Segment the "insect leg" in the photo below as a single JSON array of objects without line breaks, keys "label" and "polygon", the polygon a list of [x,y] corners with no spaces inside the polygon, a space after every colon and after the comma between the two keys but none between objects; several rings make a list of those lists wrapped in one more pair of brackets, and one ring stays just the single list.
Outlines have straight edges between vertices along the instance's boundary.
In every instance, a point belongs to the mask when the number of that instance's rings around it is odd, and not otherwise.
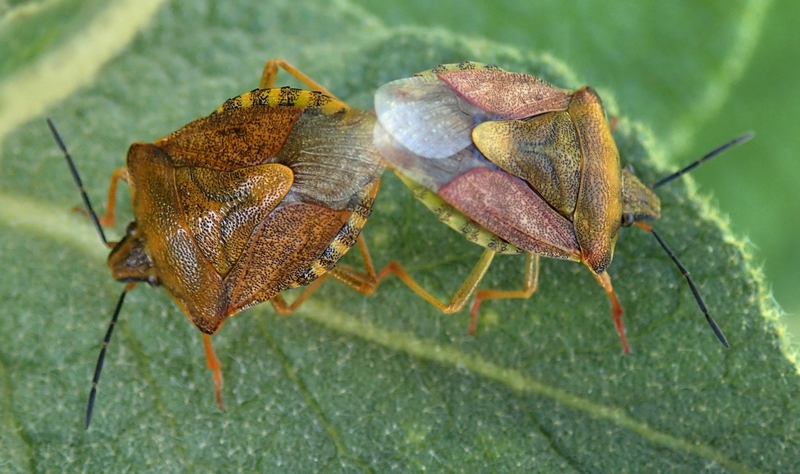
[{"label": "insect leg", "polygon": [[274,88],[279,68],[283,69],[302,83],[307,86],[312,90],[321,92],[331,97],[337,98],[325,88],[288,62],[281,58],[276,58],[267,61],[263,70],[259,86],[260,89],[270,89]]},{"label": "insect leg", "polygon": [[490,249],[485,249],[480,258],[461,286],[447,304],[433,296],[420,286],[406,271],[400,263],[396,261],[391,261],[377,276],[378,283],[389,274],[393,273],[413,291],[445,314],[451,314],[461,310],[484,276],[494,258],[495,252]]},{"label": "insect leg", "polygon": [[338,265],[329,272],[330,276],[358,292],[368,296],[374,292],[380,281],[376,273],[366,242],[366,241],[361,233],[357,239],[358,248],[361,254],[365,271],[362,273],[349,266],[343,265]]},{"label": "insect leg", "polygon": [[469,334],[474,334],[477,326],[477,316],[481,303],[486,300],[495,299],[508,299],[513,298],[526,299],[532,296],[538,287],[539,263],[539,256],[527,252],[524,281],[524,286],[522,290],[478,290],[471,308],[471,317],[469,329]]},{"label": "insect leg", "polygon": [[621,317],[623,313],[623,310],[617,298],[612,286],[610,277],[606,271],[600,275],[594,274],[596,279],[606,292],[610,301],[612,309],[612,317],[614,320],[615,326],[622,343],[624,354],[630,354],[630,348],[626,338],[625,329]]},{"label": "insect leg", "polygon": [[284,298],[279,294],[269,299],[275,310],[278,314],[287,315],[292,313],[319,288],[326,279],[329,274],[327,273],[319,277],[306,287],[306,288],[294,301],[291,305],[287,304]]},{"label": "insect leg", "polygon": [[[119,168],[112,173],[110,182],[105,215],[98,217],[98,222],[104,227],[113,227],[116,222],[116,217],[115,213],[116,205],[116,193],[119,180],[129,183],[127,168]],[[83,213],[82,209],[76,207],[76,211]]]},{"label": "insect leg", "polygon": [[212,371],[214,380],[216,404],[221,411],[225,411],[222,401],[222,391],[223,381],[220,361],[216,356],[212,346],[211,335],[204,333],[202,334],[208,369]]},{"label": "insect leg", "polygon": [[[116,193],[118,186],[118,182],[121,180],[128,183],[128,177],[127,168],[119,168],[112,173],[108,195],[105,215],[96,217],[98,225],[105,227],[113,227],[116,223],[116,217],[115,213],[116,207]],[[89,211],[76,205],[72,210],[83,215],[88,218],[92,218]],[[107,242],[106,244],[109,248],[113,248],[117,244],[114,242]]]}]

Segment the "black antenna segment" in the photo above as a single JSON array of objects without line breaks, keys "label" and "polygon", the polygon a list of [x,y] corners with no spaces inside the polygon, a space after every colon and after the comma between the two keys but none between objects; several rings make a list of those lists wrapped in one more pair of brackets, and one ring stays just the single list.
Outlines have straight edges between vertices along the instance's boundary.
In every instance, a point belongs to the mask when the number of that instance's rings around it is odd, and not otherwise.
[{"label": "black antenna segment", "polygon": [[105,245],[108,246],[108,242],[88,196],[84,189],[83,184],[72,158],[67,149],[54,124],[50,118],[45,119],[57,144],[63,153],[73,178],[78,188],[87,211],[100,237]]},{"label": "black antenna segment", "polygon": [[646,231],[651,233],[675,264],[681,273],[685,278],[698,305],[715,334],[725,348],[729,348],[730,346],[726,338],[713,318],[710,314],[706,305],[699,291],[686,268],[682,264],[674,253],[667,245],[660,235],[650,225],[637,221],[636,225]]},{"label": "black antenna segment", "polygon": [[703,163],[733,147],[749,140],[754,137],[754,132],[749,131],[718,147],[708,153],[696,161],[690,164],[684,168],[650,185],[651,190],[657,188],[691,171],[699,166]]},{"label": "black antenna segment", "polygon": [[91,420],[97,392],[97,387],[103,367],[106,353],[114,328],[116,324],[126,295],[136,284],[135,282],[127,284],[120,296],[113,314],[103,341],[101,349],[96,365],[92,380],[92,387],[89,396],[85,418],[85,429],[88,430]]}]

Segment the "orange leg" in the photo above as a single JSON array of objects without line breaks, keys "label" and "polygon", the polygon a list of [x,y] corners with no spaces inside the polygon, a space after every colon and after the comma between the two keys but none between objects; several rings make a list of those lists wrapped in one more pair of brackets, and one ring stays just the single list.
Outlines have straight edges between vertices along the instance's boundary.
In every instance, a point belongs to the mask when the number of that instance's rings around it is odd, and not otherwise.
[{"label": "orange leg", "polygon": [[[354,290],[368,296],[374,293],[382,280],[391,274],[395,275],[413,291],[445,314],[452,314],[461,310],[474,292],[488,269],[496,253],[489,249],[485,249],[479,260],[461,286],[447,303],[441,301],[422,288],[408,273],[398,261],[392,261],[377,275],[363,234],[358,237],[357,242],[365,270],[364,272],[359,272],[349,266],[339,265],[310,284],[290,306],[280,294],[269,300],[278,314],[291,314],[315,291],[319,288],[326,277],[330,276]],[[524,285],[522,290],[505,291],[501,290],[481,290],[476,293],[476,298],[473,304],[469,333],[474,334],[476,326],[478,310],[482,301],[492,299],[520,298],[525,299],[530,297],[536,290],[538,283],[539,257],[530,253],[527,257]]]},{"label": "orange leg", "polygon": [[610,277],[606,271],[600,275],[595,275],[596,279],[606,292],[610,301],[612,309],[612,315],[617,331],[622,343],[624,353],[629,355],[630,349],[626,338],[625,329],[621,317],[623,313],[623,310],[616,296],[612,286]]},{"label": "orange leg", "polygon": [[[486,249],[477,263],[465,281],[448,303],[442,302],[422,288],[407,272],[399,262],[391,261],[375,278],[372,268],[373,276],[353,284],[345,280],[350,280],[350,275],[342,276],[340,272],[332,272],[333,277],[365,295],[369,295],[373,293],[381,281],[390,274],[394,274],[414,292],[446,314],[451,314],[461,310],[485,274],[495,254],[492,250]],[[365,267],[368,260],[371,268],[371,260],[365,259]]]},{"label": "orange leg", "polygon": [[291,305],[287,304],[284,298],[279,294],[271,298],[270,302],[275,310],[278,314],[287,315],[291,314],[317,290],[325,280],[329,274],[324,274],[318,278],[306,287],[306,288],[295,300]]},{"label": "orange leg", "polygon": [[223,380],[220,361],[216,356],[212,345],[211,336],[208,334],[202,333],[208,369],[212,371],[214,380],[216,404],[221,411],[225,411],[222,400],[222,392]]},{"label": "orange leg", "polygon": [[[115,210],[116,206],[116,194],[119,180],[129,183],[127,169],[125,168],[121,168],[116,170],[112,173],[110,183],[106,207],[106,212],[104,216],[98,216],[98,222],[104,227],[113,227],[116,222]],[[75,206],[74,211],[89,216],[85,209]]]},{"label": "orange leg", "polygon": [[477,315],[482,301],[493,299],[526,299],[531,297],[535,292],[538,286],[539,262],[539,256],[534,254],[528,253],[526,257],[526,263],[523,290],[478,290],[471,309],[471,317],[469,329],[469,334],[474,334],[477,326]]},{"label": "orange leg", "polygon": [[[347,266],[338,266],[330,272],[331,277],[336,279],[362,294],[371,295],[376,289],[382,280],[391,274],[395,275],[413,291],[445,314],[452,314],[461,310],[475,290],[487,271],[494,257],[495,252],[486,248],[480,258],[461,286],[447,303],[436,298],[419,285],[410,275],[398,261],[391,261],[381,272],[376,275],[372,261],[364,239],[360,236],[358,242],[366,272],[362,274]],[[527,254],[524,286],[522,290],[505,291],[501,290],[478,290],[471,311],[471,318],[469,330],[469,334],[474,334],[477,323],[477,315],[481,302],[488,299],[529,298],[536,290],[538,283],[539,259],[537,255]]]},{"label": "orange leg", "polygon": [[449,303],[443,303],[431,295],[418,284],[414,280],[405,270],[399,262],[392,261],[377,275],[365,240],[363,234],[358,237],[357,242],[365,268],[365,272],[359,272],[349,266],[339,265],[310,284],[290,306],[280,294],[273,297],[270,301],[278,314],[291,314],[315,291],[319,288],[325,279],[330,276],[354,290],[365,295],[371,295],[383,279],[391,273],[395,274],[414,291],[446,314],[451,314],[461,310],[490,265],[494,255],[494,251],[486,249],[475,267]]},{"label": "orange leg", "polygon": [[357,239],[357,244],[362,257],[365,272],[359,272],[351,267],[344,265],[338,265],[328,273],[330,276],[354,290],[367,296],[372,294],[379,284],[380,279],[377,275],[365,240],[362,233]]},{"label": "orange leg", "polygon": [[295,67],[283,59],[279,58],[275,58],[267,61],[263,71],[259,86],[260,89],[270,89],[274,88],[279,68],[283,69],[302,83],[307,86],[312,90],[321,92],[331,97],[337,98],[332,94],[328,90]]},{"label": "orange leg", "polygon": [[413,291],[445,314],[452,314],[461,310],[476,288],[479,283],[485,275],[494,257],[495,252],[489,249],[485,249],[475,266],[460,287],[453,296],[448,303],[444,303],[433,296],[420,286],[406,271],[399,262],[395,261],[390,262],[378,275],[378,281],[393,273]]}]

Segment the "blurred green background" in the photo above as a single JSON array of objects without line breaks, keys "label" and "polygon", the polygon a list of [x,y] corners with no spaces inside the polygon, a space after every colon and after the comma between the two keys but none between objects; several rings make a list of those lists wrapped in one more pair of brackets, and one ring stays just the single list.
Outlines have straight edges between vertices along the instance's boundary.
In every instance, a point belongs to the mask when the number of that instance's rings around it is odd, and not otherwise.
[{"label": "blurred green background", "polygon": [[[440,27],[465,35],[470,35],[540,52],[545,51],[569,64],[582,80],[601,90],[613,91],[621,114],[651,125],[656,139],[668,150],[670,162],[677,166],[690,162],[707,151],[746,130],[754,130],[757,138],[693,173],[704,194],[711,195],[729,219],[734,233],[752,242],[756,265],[762,265],[777,301],[787,313],[785,321],[795,341],[800,341],[800,253],[796,244],[800,230],[800,162],[795,155],[800,146],[797,118],[800,113],[800,88],[795,87],[800,75],[800,2],[788,0],[762,1],[640,2],[487,0],[465,3],[457,0],[386,2],[379,0],[354,0],[392,27],[403,24]],[[742,36],[753,38],[752,44],[737,45]],[[690,104],[699,104],[694,110],[686,109],[687,97]],[[561,16],[572,18],[570,22],[558,22]],[[576,27],[575,16],[586,20]],[[712,82],[704,86],[701,73]]]}]

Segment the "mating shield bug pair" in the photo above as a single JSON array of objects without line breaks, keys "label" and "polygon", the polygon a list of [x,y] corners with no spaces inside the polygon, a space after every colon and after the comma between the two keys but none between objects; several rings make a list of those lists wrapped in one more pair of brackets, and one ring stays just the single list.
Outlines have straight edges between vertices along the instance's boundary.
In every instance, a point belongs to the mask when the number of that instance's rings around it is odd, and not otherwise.
[{"label": "mating shield bug pair", "polygon": [[[523,291],[478,290],[472,309],[472,333],[481,300],[530,297],[536,290],[539,256],[584,262],[607,293],[625,353],[629,350],[621,320],[622,311],[607,272],[619,228],[636,224],[654,235],[686,277],[700,307],[723,344],[728,343],[711,318],[692,280],[658,234],[643,221],[659,218],[660,203],[656,195],[621,164],[599,97],[590,87],[569,93],[534,77],[472,63],[444,66],[380,87],[375,98],[376,116],[352,109],[284,61],[268,61],[258,89],[229,100],[212,113],[151,144],[132,144],[125,168],[112,175],[111,197],[120,178],[129,183],[135,220],[107,259],[114,278],[127,283],[116,307],[94,375],[86,419],[88,428],[105,351],[126,294],[139,281],[163,286],[203,335],[208,366],[214,373],[216,400],[221,409],[222,374],[210,338],[229,317],[252,305],[269,300],[280,314],[292,312],[330,275],[364,294],[371,294],[383,278],[393,273],[429,302],[448,313],[460,310],[476,289],[496,253],[527,253]],[[393,262],[376,275],[360,231],[369,215],[383,165],[380,155],[438,218],[487,250],[449,304],[442,303],[419,286],[398,262]],[[109,200],[107,216],[96,217],[66,149],[50,123],[94,222],[105,243],[102,226],[113,223],[113,196]],[[315,91],[286,88],[272,89],[279,65]],[[357,241],[362,252],[366,273],[335,264]],[[289,306],[279,293],[304,284],[309,287]]]}]

